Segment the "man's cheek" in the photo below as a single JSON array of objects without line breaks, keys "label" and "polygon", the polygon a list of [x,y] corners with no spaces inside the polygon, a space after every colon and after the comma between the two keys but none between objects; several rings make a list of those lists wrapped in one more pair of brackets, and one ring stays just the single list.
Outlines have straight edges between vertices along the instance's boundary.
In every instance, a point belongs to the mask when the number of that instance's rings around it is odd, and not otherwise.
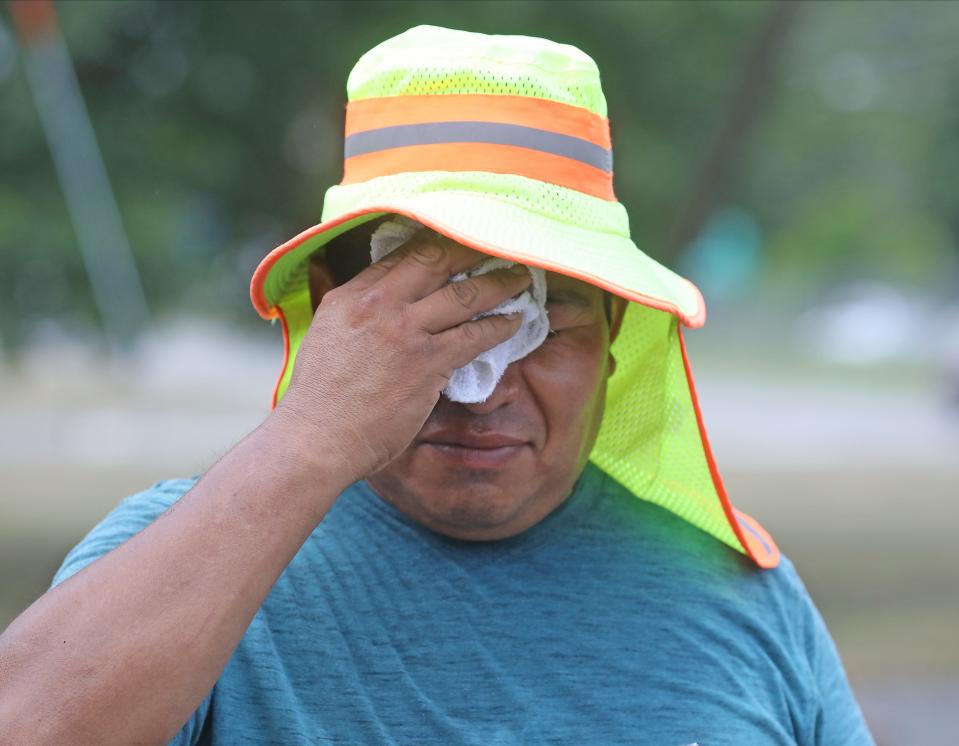
[{"label": "man's cheek", "polygon": [[528,356],[524,361],[528,375],[544,385],[561,387],[565,393],[553,393],[563,399],[571,399],[574,391],[579,392],[581,397],[587,396],[587,392],[597,385],[605,370],[607,353],[605,346],[574,330],[568,330],[546,340],[543,345]]},{"label": "man's cheek", "polygon": [[540,346],[524,358],[524,363],[534,366],[539,374],[547,374],[562,375],[589,365],[589,360],[595,357],[594,342],[578,328],[560,328],[548,336]]}]

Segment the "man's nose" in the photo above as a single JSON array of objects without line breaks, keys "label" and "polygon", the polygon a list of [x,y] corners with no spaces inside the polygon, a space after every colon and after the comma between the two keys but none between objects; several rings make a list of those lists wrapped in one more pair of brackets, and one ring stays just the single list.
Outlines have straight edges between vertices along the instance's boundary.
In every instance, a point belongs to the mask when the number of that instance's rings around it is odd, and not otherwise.
[{"label": "man's nose", "polygon": [[460,404],[472,413],[479,415],[491,413],[512,402],[516,399],[522,381],[520,371],[520,360],[508,365],[502,377],[487,400],[477,403],[466,403]]}]

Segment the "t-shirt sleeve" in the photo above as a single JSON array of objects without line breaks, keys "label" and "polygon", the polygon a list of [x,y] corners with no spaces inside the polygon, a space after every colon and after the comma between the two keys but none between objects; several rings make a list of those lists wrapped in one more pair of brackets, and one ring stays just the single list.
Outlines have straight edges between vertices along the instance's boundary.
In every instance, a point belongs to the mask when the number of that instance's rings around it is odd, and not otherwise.
[{"label": "t-shirt sleeve", "polygon": [[802,662],[800,669],[805,682],[804,691],[803,725],[797,737],[802,746],[831,746],[836,743],[845,746],[876,746],[850,686],[835,644],[818,609],[791,562],[783,558],[778,572],[787,601],[784,605],[784,610],[788,609],[789,625],[792,631],[794,653]]},{"label": "t-shirt sleeve", "polygon": [[[151,524],[193,487],[196,479],[179,479],[159,482],[149,489],[124,499],[71,550],[54,576],[51,587],[61,584],[84,568],[122,544]],[[198,743],[209,708],[212,695],[208,695],[180,731],[170,742],[171,746],[184,746]]]},{"label": "t-shirt sleeve", "polygon": [[859,706],[853,694],[835,645],[818,610],[810,600],[808,609],[811,634],[809,658],[818,693],[818,707],[815,715],[814,746],[827,746],[833,744],[845,744],[849,746],[874,746],[874,740],[869,731]]}]

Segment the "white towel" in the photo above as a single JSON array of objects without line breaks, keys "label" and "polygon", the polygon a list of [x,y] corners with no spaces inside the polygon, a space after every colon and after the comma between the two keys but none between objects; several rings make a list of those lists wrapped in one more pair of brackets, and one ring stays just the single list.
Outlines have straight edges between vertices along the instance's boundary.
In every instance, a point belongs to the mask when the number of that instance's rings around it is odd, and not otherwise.
[{"label": "white towel", "polygon": [[[524,357],[542,344],[550,330],[546,307],[546,284],[545,273],[541,268],[527,267],[532,279],[531,285],[522,293],[475,317],[520,312],[524,315],[521,327],[512,337],[478,356],[464,367],[455,370],[443,392],[452,401],[464,403],[480,403],[489,398],[509,364]],[[403,244],[425,226],[402,216],[396,216],[378,226],[371,238],[371,259],[374,263]],[[475,277],[497,269],[511,267],[515,262],[498,258],[489,258],[468,271],[451,276],[450,282],[462,281],[468,277]]]}]

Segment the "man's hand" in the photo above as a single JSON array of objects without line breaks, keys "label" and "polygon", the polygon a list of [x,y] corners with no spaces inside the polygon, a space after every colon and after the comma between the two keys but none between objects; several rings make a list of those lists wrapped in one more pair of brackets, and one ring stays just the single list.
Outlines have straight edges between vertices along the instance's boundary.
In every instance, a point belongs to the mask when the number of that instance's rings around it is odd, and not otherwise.
[{"label": "man's hand", "polygon": [[425,421],[454,370],[513,335],[521,326],[521,317],[493,316],[470,320],[524,290],[530,282],[529,272],[520,265],[447,285],[449,276],[477,265],[485,256],[423,229],[409,241],[344,284],[325,294],[299,351],[289,388],[275,415],[296,422],[298,433],[307,433],[306,449],[335,449],[346,471],[346,483],[365,477],[389,463],[408,446]]}]

